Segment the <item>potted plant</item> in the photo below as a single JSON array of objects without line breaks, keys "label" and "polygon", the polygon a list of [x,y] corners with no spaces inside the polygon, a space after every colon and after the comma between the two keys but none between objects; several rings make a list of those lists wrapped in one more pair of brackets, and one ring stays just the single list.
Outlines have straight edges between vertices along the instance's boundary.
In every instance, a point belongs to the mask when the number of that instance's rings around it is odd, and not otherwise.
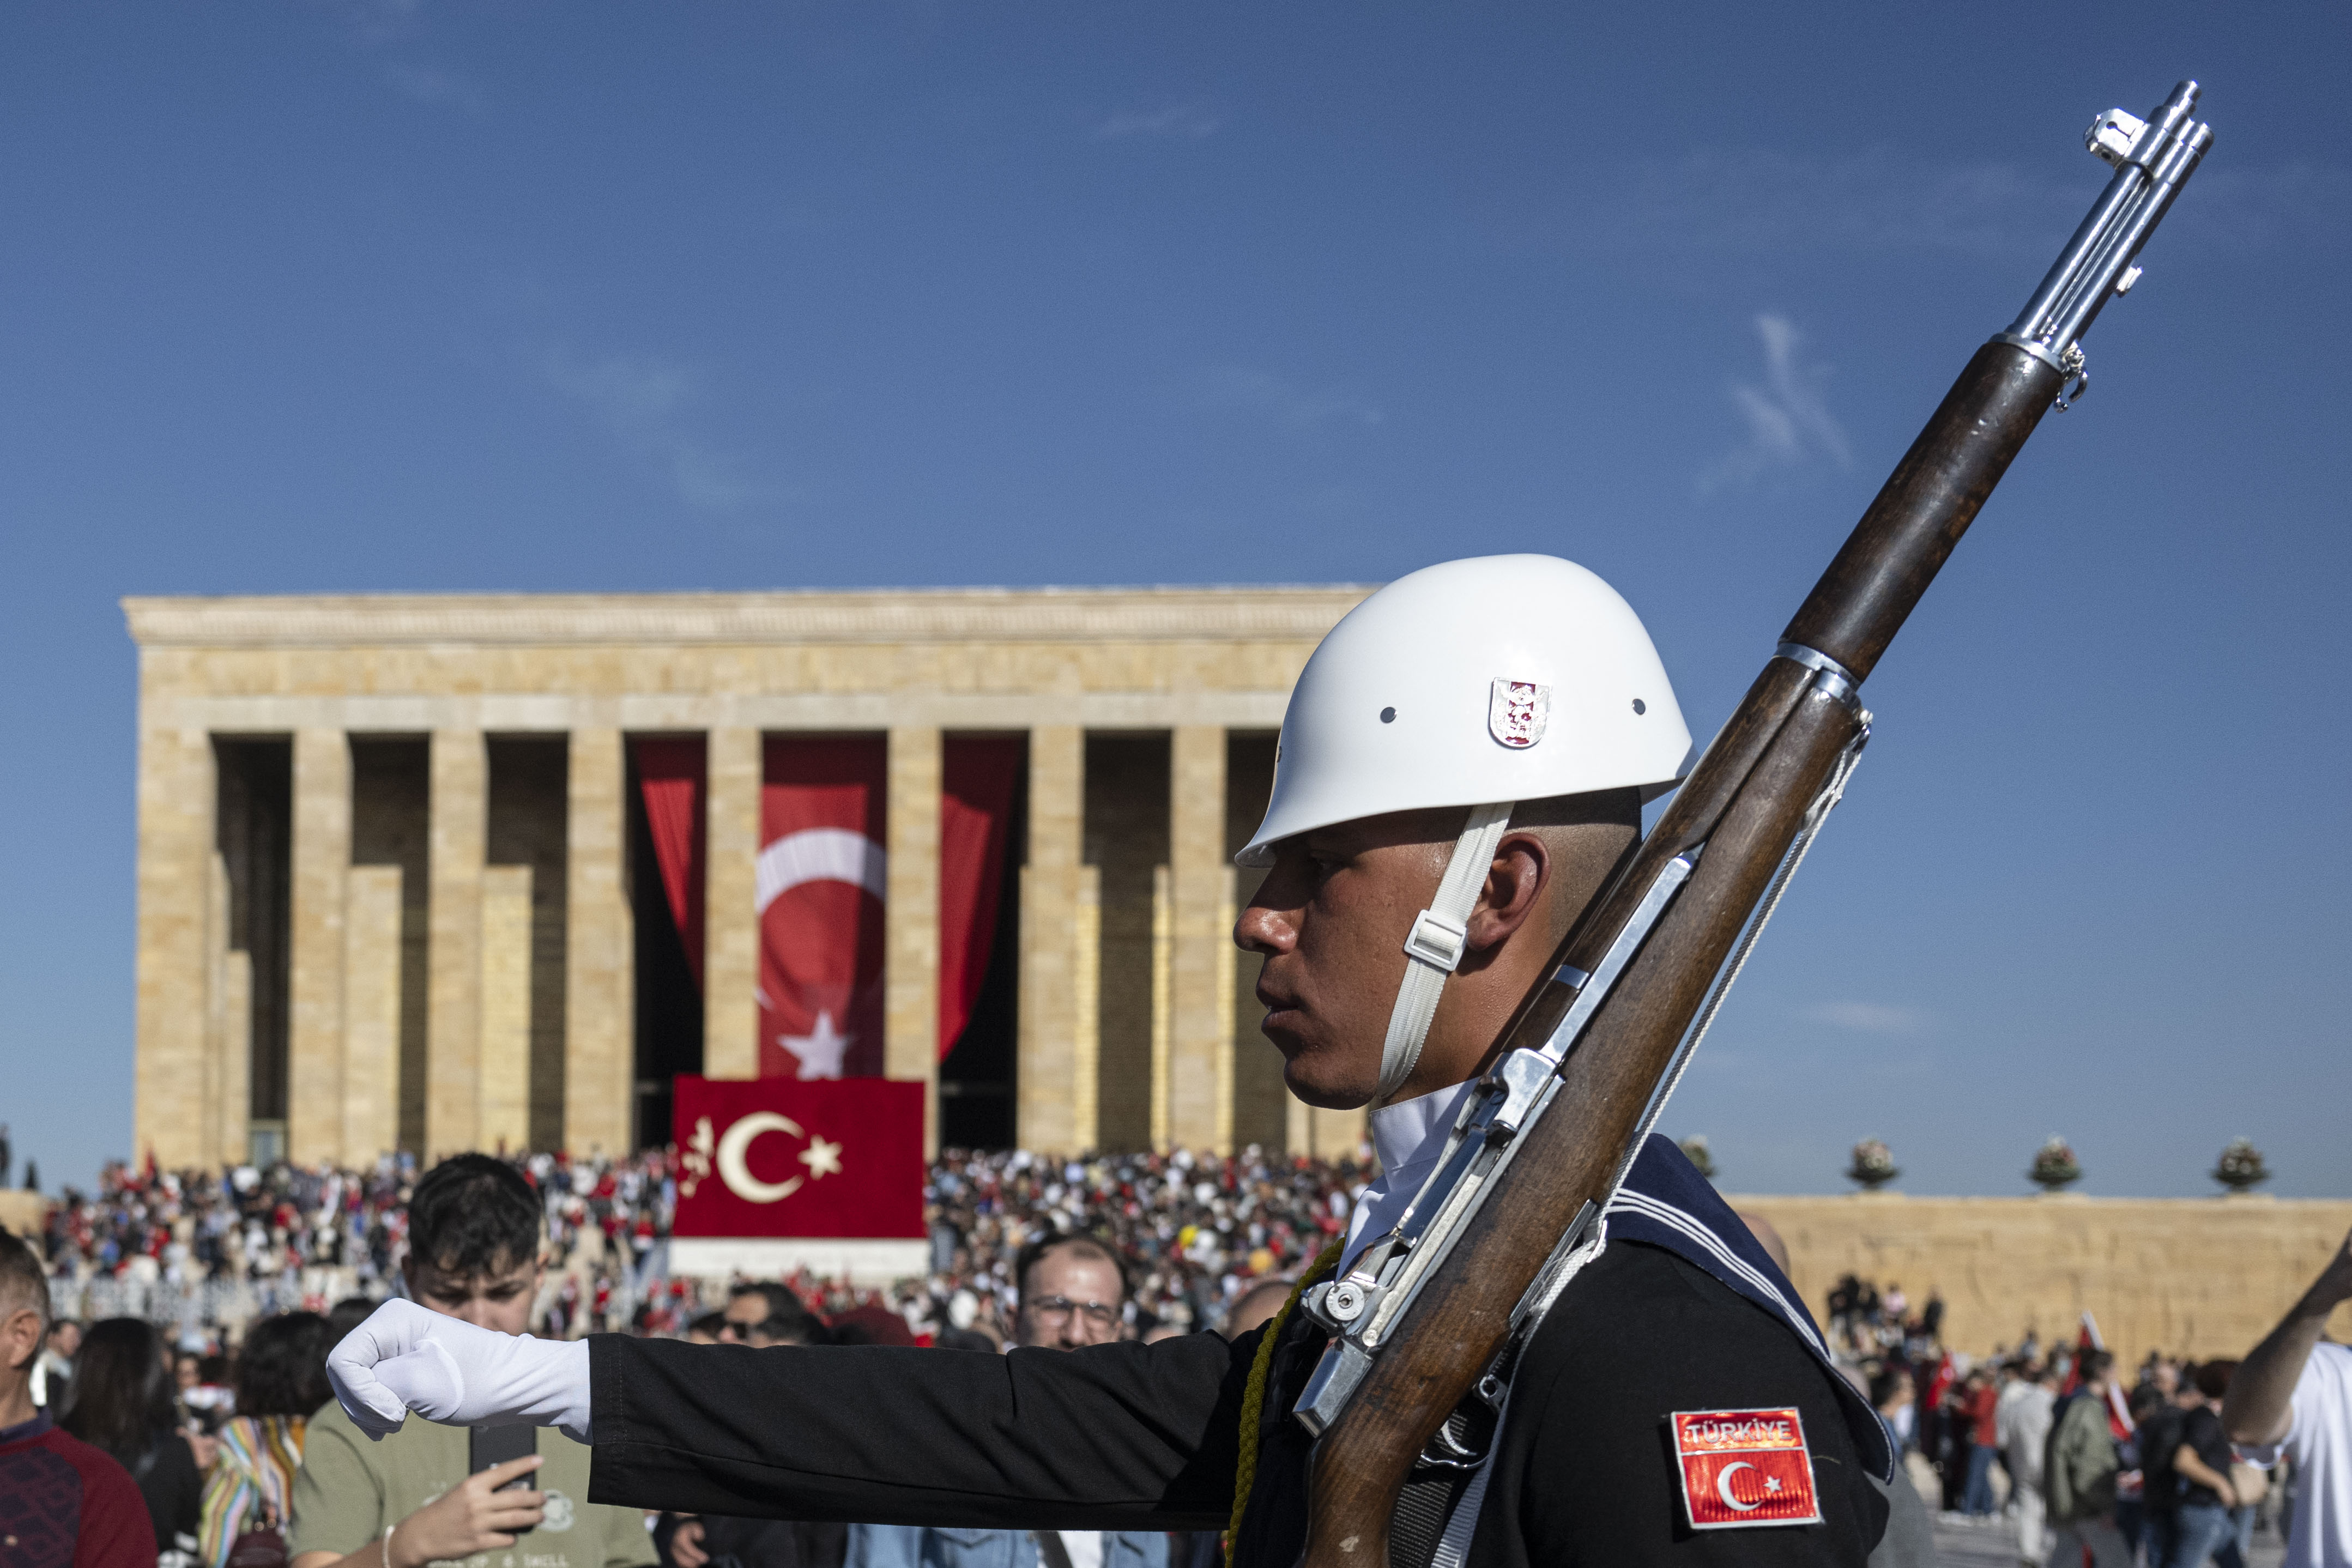
[{"label": "potted plant", "polygon": [[2210,1176],[2232,1195],[2243,1194],[2270,1178],[2271,1175],[2262,1155],[2247,1138],[2242,1136],[2233,1140],[2223,1149]]},{"label": "potted plant", "polygon": [[2081,1178],[2083,1171],[2073,1150],[2062,1136],[2053,1134],[2039,1149],[2027,1175],[2047,1194],[2053,1194]]},{"label": "potted plant", "polygon": [[1887,1145],[1879,1139],[1866,1138],[1853,1147],[1850,1168],[1844,1173],[1847,1178],[1855,1182],[1867,1193],[1875,1191],[1900,1176]]}]

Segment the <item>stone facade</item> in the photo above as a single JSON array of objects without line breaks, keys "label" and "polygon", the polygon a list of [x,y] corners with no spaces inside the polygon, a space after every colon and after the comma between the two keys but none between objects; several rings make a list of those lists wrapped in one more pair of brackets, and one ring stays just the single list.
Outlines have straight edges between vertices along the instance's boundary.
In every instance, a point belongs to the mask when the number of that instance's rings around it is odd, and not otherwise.
[{"label": "stone facade", "polygon": [[[2030,1328],[2044,1344],[2074,1338],[2084,1311],[2092,1312],[2108,1347],[2131,1364],[2153,1349],[2198,1358],[2242,1357],[2298,1298],[2352,1228],[2352,1201],[2231,1198],[2158,1200],[2082,1197],[1981,1198],[1889,1196],[1730,1197],[1735,1208],[1768,1218],[1790,1247],[1794,1282],[1817,1317],[1840,1276],[1851,1273],[1881,1286],[1899,1282],[1915,1306],[1935,1292],[1946,1301],[1943,1338],[1951,1348],[1979,1354],[2017,1343]],[[2346,1307],[2330,1324],[2335,1338],[2352,1341],[2352,1307]]]},{"label": "stone facade", "polygon": [[1317,642],[1365,589],[1297,589],[162,599],[124,601],[141,660],[137,1142],[169,1165],[270,1155],[361,1162],[395,1145],[431,1155],[499,1145],[613,1149],[667,1134],[644,1122],[643,866],[633,858],[629,740],[694,735],[709,747],[700,1068],[715,1077],[754,1071],[758,931],[753,903],[764,737],[859,731],[887,737],[889,857],[885,935],[885,1055],[891,1075],[930,1081],[936,1140],[940,798],[942,740],[957,733],[1021,734],[1028,746],[1022,834],[1008,854],[1017,895],[1009,1133],[1036,1149],[1253,1143],[1330,1154],[1358,1144],[1361,1115],[1308,1112],[1282,1097],[1273,1054],[1254,1031],[1254,966],[1225,936],[1246,886],[1227,858],[1256,823],[1286,693]]}]

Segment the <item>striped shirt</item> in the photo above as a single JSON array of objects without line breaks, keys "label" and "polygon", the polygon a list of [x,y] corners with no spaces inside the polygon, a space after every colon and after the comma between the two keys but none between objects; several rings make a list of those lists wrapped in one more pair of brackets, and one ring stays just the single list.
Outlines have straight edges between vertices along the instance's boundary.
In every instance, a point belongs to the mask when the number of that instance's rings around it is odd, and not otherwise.
[{"label": "striped shirt", "polygon": [[299,1416],[236,1416],[218,1432],[219,1458],[205,1490],[199,1534],[199,1554],[206,1568],[225,1568],[238,1536],[265,1528],[283,1529],[291,1515],[290,1500],[294,1476],[300,1466],[305,1419]]}]

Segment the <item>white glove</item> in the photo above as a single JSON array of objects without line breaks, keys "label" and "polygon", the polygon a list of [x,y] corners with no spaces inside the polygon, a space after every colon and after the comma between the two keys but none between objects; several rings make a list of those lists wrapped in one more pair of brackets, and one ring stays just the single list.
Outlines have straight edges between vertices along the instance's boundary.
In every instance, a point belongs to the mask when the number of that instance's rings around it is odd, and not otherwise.
[{"label": "white glove", "polygon": [[338,1401],[355,1425],[375,1440],[401,1428],[409,1409],[438,1423],[471,1426],[557,1426],[580,1442],[590,1440],[590,1362],[586,1342],[551,1341],[484,1330],[405,1300],[388,1301],[330,1352],[326,1367]]}]

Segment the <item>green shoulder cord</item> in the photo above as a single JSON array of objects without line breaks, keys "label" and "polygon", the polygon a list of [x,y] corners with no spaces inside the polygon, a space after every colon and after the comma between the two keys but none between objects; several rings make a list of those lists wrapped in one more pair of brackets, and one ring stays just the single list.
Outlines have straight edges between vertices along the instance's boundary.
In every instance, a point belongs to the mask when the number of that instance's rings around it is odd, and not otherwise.
[{"label": "green shoulder cord", "polygon": [[1246,1387],[1241,1419],[1235,1490],[1229,1527],[1224,1539],[1226,1560],[1230,1563],[1254,1483],[1260,1440],[1264,1405],[1274,1349],[1303,1291],[1326,1270],[1335,1267],[1346,1243],[1344,1234],[1320,1253],[1266,1325],[1255,1352]]}]

